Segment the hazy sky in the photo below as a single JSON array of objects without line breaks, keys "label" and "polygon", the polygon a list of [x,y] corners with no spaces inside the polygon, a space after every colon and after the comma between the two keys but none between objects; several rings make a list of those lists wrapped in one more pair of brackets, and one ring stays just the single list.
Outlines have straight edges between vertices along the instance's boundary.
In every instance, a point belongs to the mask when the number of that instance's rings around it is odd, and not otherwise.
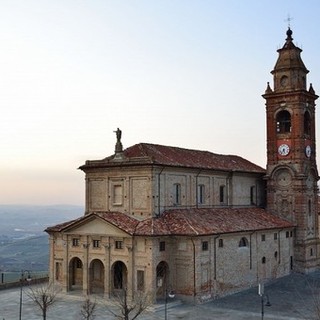
[{"label": "hazy sky", "polygon": [[275,0],[156,0],[0,0],[0,101],[1,115],[0,138],[0,204],[84,204],[84,173],[76,169],[88,159],[100,159],[113,154],[116,138],[113,132],[118,126],[122,131],[122,141],[125,148],[137,143],[146,142],[212,151],[218,153],[239,155],[261,166],[266,166],[265,108],[263,95],[267,81],[272,82],[271,72],[277,59],[277,49],[284,44],[288,24],[285,20],[290,14],[294,42],[303,49],[302,57],[309,71],[308,83],[312,82],[316,93],[320,94],[320,80],[319,1]]}]

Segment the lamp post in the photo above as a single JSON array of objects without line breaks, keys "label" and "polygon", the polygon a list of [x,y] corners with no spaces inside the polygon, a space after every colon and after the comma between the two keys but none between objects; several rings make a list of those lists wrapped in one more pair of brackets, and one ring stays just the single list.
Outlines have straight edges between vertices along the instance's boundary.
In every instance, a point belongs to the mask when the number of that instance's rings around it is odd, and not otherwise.
[{"label": "lamp post", "polygon": [[175,295],[173,291],[168,292],[167,288],[165,291],[165,320],[167,320],[167,309],[168,297],[172,299],[176,296]]},{"label": "lamp post", "polygon": [[[270,307],[271,305],[269,298],[270,297],[266,294],[264,294],[264,284],[260,283],[259,285],[258,292],[259,296],[260,294],[261,300],[261,319],[263,320],[264,318],[264,306],[266,306]],[[266,302],[265,300],[266,298]]]},{"label": "lamp post", "polygon": [[[26,279],[28,283],[29,281],[30,283],[31,279],[30,272],[27,270],[23,270],[21,271],[20,286],[20,301],[19,316],[19,320],[23,319],[22,318],[22,299],[23,285]],[[27,278],[25,278],[25,274],[27,274]]]}]

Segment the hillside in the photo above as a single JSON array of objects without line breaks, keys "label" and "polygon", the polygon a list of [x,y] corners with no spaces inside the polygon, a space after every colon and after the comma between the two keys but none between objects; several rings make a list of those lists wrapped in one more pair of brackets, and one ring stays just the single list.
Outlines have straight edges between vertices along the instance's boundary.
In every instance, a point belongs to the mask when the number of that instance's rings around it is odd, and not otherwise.
[{"label": "hillside", "polygon": [[44,231],[45,228],[52,225],[76,218],[84,214],[84,208],[80,206],[63,205],[47,206],[0,205],[0,271],[18,271],[23,269],[34,270],[46,270],[48,266],[49,249],[48,242],[48,236]]}]

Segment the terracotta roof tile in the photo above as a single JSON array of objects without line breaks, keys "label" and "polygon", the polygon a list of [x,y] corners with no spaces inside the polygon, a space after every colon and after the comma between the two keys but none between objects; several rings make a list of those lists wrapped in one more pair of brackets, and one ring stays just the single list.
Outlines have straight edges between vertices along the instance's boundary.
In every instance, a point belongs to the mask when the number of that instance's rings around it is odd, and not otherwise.
[{"label": "terracotta roof tile", "polygon": [[234,155],[226,155],[216,154],[208,151],[204,151],[180,148],[153,144],[141,143],[130,147],[124,150],[124,154],[126,158],[143,157],[149,157],[153,163],[161,165],[176,166],[209,169],[229,170],[236,171],[250,171],[265,173],[264,169],[241,157]]},{"label": "terracotta roof tile", "polygon": [[154,218],[153,228],[151,229],[151,224],[145,221],[144,224],[139,223],[135,233],[137,235],[162,235],[166,233],[170,235],[201,235],[218,234],[239,232],[293,227],[293,224],[285,220],[275,216],[260,208],[217,208],[213,209],[175,209],[166,211],[160,218]]},{"label": "terracotta roof tile", "polygon": [[141,221],[137,220],[122,213],[116,212],[111,212],[93,213],[72,221],[57,225],[46,229],[47,232],[57,232],[66,231],[95,217],[99,218],[115,226],[131,235],[150,236],[179,235],[185,235],[192,236],[254,231],[283,228],[291,228],[295,226],[290,222],[275,216],[260,208],[216,208],[212,209],[175,209],[166,211],[160,218],[151,218]]},{"label": "terracotta roof tile", "polygon": [[187,168],[207,169],[212,170],[237,171],[246,172],[265,173],[266,170],[241,157],[234,155],[223,155],[205,151],[196,150],[145,143],[141,143],[132,146],[124,150],[124,157],[115,159],[114,155],[101,160],[86,161],[85,165],[81,166],[80,169],[84,170],[91,167],[108,167],[132,165],[139,165],[150,164],[166,166],[173,166]]},{"label": "terracotta roof tile", "polygon": [[73,220],[47,228],[45,231],[49,233],[52,232],[57,232],[66,231],[71,228],[77,227],[78,225],[82,225],[91,220],[95,218],[99,218],[115,226],[131,235],[133,235],[136,227],[139,221],[129,216],[119,212],[96,212],[83,216],[75,220]]}]

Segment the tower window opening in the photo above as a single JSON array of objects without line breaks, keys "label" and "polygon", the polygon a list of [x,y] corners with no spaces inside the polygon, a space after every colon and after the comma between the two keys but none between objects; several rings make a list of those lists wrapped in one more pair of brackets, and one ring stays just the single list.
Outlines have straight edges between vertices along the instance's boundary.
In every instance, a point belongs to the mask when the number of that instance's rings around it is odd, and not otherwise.
[{"label": "tower window opening", "polygon": [[308,203],[308,212],[309,216],[311,216],[312,208],[311,201],[309,198]]},{"label": "tower window opening", "polygon": [[290,133],[291,131],[291,116],[289,112],[285,110],[282,110],[284,111],[280,111],[277,115],[276,120],[277,129],[276,127],[277,133]]},{"label": "tower window opening", "polygon": [[306,111],[304,114],[304,132],[306,135],[310,135],[311,133],[311,118],[309,112]]}]

